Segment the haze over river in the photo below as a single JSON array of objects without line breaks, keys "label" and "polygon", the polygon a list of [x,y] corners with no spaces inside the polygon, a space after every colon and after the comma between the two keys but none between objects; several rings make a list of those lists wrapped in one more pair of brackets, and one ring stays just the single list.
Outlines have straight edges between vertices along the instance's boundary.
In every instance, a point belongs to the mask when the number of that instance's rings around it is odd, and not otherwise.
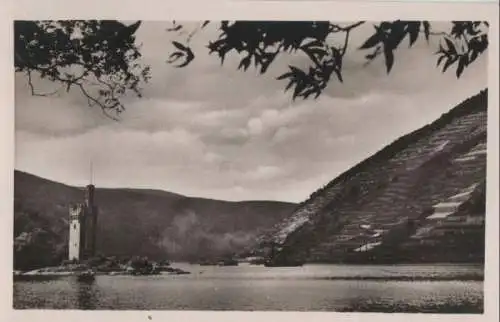
[{"label": "haze over river", "polygon": [[306,265],[302,267],[270,268],[245,264],[224,267],[195,265],[176,263],[171,266],[190,271],[191,275],[119,276],[98,275],[94,282],[78,282],[75,277],[40,278],[36,277],[14,281],[14,309],[70,309],[167,310],[212,310],[335,311],[410,312],[481,313],[483,309],[483,265],[379,265],[375,266],[361,265]]}]

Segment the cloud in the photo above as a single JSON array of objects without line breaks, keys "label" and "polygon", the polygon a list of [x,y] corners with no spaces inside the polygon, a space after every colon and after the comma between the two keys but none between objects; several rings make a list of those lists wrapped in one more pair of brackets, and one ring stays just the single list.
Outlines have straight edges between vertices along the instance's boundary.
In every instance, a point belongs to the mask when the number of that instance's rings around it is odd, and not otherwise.
[{"label": "cloud", "polygon": [[248,125],[249,133],[252,135],[258,135],[262,133],[263,127],[263,122],[258,118],[253,118],[248,121]]},{"label": "cloud", "polygon": [[206,152],[204,156],[204,160],[208,163],[220,163],[223,159],[224,158],[220,155],[212,152]]},{"label": "cloud", "polygon": [[245,178],[247,178],[250,180],[264,181],[273,179],[280,175],[283,171],[283,169],[277,166],[269,166],[261,165],[245,174]]}]

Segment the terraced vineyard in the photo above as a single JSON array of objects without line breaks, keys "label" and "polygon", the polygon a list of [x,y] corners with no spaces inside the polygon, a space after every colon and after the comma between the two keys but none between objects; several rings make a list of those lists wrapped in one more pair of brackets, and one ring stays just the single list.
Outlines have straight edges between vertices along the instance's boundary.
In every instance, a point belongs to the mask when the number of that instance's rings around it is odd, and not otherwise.
[{"label": "terraced vineyard", "polygon": [[[422,250],[431,245],[438,250],[442,245],[448,251],[473,235],[476,244],[482,240],[484,246],[484,212],[467,211],[467,203],[484,203],[484,184],[486,177],[486,149],[487,89],[456,107],[433,123],[403,137],[341,175],[300,205],[291,216],[276,226],[273,233],[262,238],[262,244],[271,243],[278,246],[276,256],[298,257],[313,261],[331,262],[365,260],[376,260],[391,261],[398,257],[397,252],[405,254],[401,260],[408,261],[433,260],[432,252],[422,258]],[[457,260],[481,259],[485,250],[483,246],[464,255],[449,254]]]}]

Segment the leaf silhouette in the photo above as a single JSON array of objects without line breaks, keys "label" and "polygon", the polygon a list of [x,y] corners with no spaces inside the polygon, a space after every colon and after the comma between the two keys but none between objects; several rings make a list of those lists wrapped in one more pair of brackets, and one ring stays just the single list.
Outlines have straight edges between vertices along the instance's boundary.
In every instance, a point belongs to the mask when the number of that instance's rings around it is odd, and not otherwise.
[{"label": "leaf silhouette", "polygon": [[292,71],[295,76],[296,74],[296,77],[300,77],[304,75],[306,73],[300,69],[294,66],[289,66],[289,67]]},{"label": "leaf silhouette", "polygon": [[468,57],[465,55],[462,55],[458,61],[458,68],[457,66],[456,74],[457,78],[459,78],[463,72],[465,67],[467,66],[468,61]]},{"label": "leaf silhouette", "polygon": [[173,53],[169,56],[169,58],[168,62],[171,63],[176,61],[181,57],[185,55],[181,52],[175,52]]},{"label": "leaf silhouette", "polygon": [[429,40],[430,32],[430,25],[428,21],[424,21],[423,24],[424,30],[424,34],[427,41]]},{"label": "leaf silhouette", "polygon": [[186,54],[184,63],[181,64],[175,67],[181,68],[187,66],[195,57],[195,56],[191,49],[186,47]]},{"label": "leaf silhouette", "polygon": [[176,41],[172,41],[172,44],[177,48],[183,51],[188,51],[188,47],[187,47]]},{"label": "leaf silhouette", "polygon": [[287,73],[285,73],[276,78],[278,80],[282,80],[290,77],[294,74],[290,72]]},{"label": "leaf silhouette", "polygon": [[339,81],[342,83],[343,83],[343,79],[340,69],[335,69],[335,72]]},{"label": "leaf silhouette", "polygon": [[384,54],[387,71],[388,74],[391,70],[393,66],[394,62],[394,56],[393,52],[390,47],[385,46],[384,49]]},{"label": "leaf silhouette", "polygon": [[180,30],[183,26],[182,25],[178,25],[172,28],[168,28],[167,31],[172,32],[172,31],[176,31]]},{"label": "leaf silhouette", "polygon": [[240,63],[238,67],[238,69],[244,68],[243,69],[246,71],[248,68],[251,62],[251,56],[246,56],[248,57],[243,58]]},{"label": "leaf silhouette", "polygon": [[120,37],[127,38],[131,36],[136,32],[139,27],[141,23],[141,21],[137,21],[137,22],[129,26],[124,27],[122,30],[120,30],[118,35],[116,36]]},{"label": "leaf silhouette", "polygon": [[137,21],[137,22],[127,27],[127,28],[130,33],[130,34],[134,34],[138,29],[141,24],[141,21]]},{"label": "leaf silhouette", "polygon": [[411,28],[409,29],[410,43],[410,47],[413,46],[413,45],[418,38],[420,30],[420,23],[416,23],[410,25]]},{"label": "leaf silhouette", "polygon": [[359,49],[368,49],[373,47],[380,43],[382,41],[381,32],[378,32],[378,31],[374,34],[363,43],[363,45],[361,45]]},{"label": "leaf silhouette", "polygon": [[456,62],[457,58],[455,57],[448,57],[448,58],[443,67],[443,73],[446,72],[446,71],[450,66]]},{"label": "leaf silhouette", "polygon": [[295,80],[294,79],[290,80],[290,81],[285,88],[285,91],[288,91],[292,86],[295,82]]},{"label": "leaf silhouette", "polygon": [[443,59],[447,57],[446,55],[442,55],[438,58],[437,62],[437,66],[439,66],[441,63]]},{"label": "leaf silhouette", "polygon": [[[392,29],[388,37],[384,37],[384,43],[386,46],[390,46],[392,48],[396,48],[401,42],[404,38],[406,36],[407,32],[405,29],[406,23],[399,21],[398,21],[393,24]],[[409,28],[411,27],[411,23],[408,27]]]},{"label": "leaf silhouette", "polygon": [[455,47],[454,43],[449,39],[447,38],[445,38],[445,41],[450,52],[454,54],[456,54],[457,53]]},{"label": "leaf silhouette", "polygon": [[276,56],[275,54],[269,53],[265,53],[264,55],[264,59],[261,63],[261,68],[260,73],[263,74],[265,73],[274,60]]},{"label": "leaf silhouette", "polygon": [[471,54],[471,56],[469,60],[469,62],[472,62],[477,59],[477,58],[479,54],[480,53],[476,50],[473,50]]},{"label": "leaf silhouette", "polygon": [[304,82],[300,82],[296,85],[292,98],[294,101],[301,93],[304,89],[305,89],[306,85]]}]

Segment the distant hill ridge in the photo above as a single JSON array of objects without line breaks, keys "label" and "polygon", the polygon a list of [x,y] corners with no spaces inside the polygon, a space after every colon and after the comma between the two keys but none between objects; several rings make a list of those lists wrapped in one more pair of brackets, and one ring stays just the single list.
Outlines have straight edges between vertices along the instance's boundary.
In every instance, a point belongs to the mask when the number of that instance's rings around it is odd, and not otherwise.
[{"label": "distant hill ridge", "polygon": [[[486,149],[487,89],[466,100],[432,123],[398,139],[370,157],[340,175],[322,188],[311,194],[310,198],[299,204],[292,215],[276,225],[271,232],[260,237],[261,246],[276,244],[279,251],[277,256],[303,257],[309,260],[328,261],[341,261],[347,258],[360,257],[360,252],[353,251],[371,242],[373,249],[377,248],[387,236],[393,236],[395,231],[401,231],[401,225],[406,225],[409,221],[419,219],[422,212],[429,210],[433,203],[473,184],[478,185],[486,179]],[[463,163],[459,156],[465,155],[475,148],[480,150],[473,157],[466,157]],[[371,236],[358,226],[371,225]],[[481,241],[481,233],[474,238]],[[412,234],[407,230],[408,239]],[[428,191],[422,188],[427,185]],[[476,231],[485,228],[477,227]],[[443,173],[448,174],[443,179]]]},{"label": "distant hill ridge", "polygon": [[[200,258],[214,258],[235,253],[255,243],[255,236],[268,229],[291,212],[296,204],[272,201],[243,201],[233,202],[190,197],[165,191],[144,189],[118,189],[97,187],[95,198],[99,209],[97,247],[99,252],[107,255],[126,256],[142,255],[154,258],[164,258],[182,260],[196,260]],[[83,201],[83,188],[69,186],[16,170],[14,176],[14,240],[16,268],[29,268],[55,264],[67,256],[68,208],[71,203]]]}]

